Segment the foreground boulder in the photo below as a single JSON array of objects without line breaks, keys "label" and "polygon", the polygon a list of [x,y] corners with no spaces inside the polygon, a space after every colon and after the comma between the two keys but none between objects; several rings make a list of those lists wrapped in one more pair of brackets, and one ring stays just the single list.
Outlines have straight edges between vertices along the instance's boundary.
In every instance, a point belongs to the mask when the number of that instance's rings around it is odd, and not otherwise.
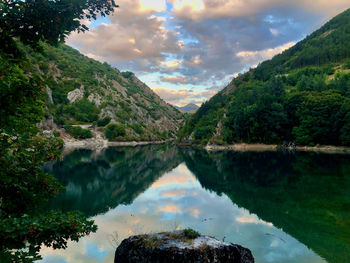
[{"label": "foreground boulder", "polygon": [[154,234],[132,236],[122,241],[115,254],[115,263],[151,263],[194,262],[216,262],[249,263],[253,263],[254,259],[250,250],[238,245],[219,241],[214,238],[200,235],[193,230],[189,229],[184,230]]}]

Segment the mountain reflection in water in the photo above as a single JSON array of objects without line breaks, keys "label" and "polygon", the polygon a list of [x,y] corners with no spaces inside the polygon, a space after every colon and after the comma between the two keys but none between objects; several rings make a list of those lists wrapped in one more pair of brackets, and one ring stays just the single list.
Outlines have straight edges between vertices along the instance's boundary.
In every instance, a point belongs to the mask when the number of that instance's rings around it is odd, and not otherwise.
[{"label": "mountain reflection in water", "polygon": [[79,149],[64,157],[62,161],[57,162],[50,167],[46,166],[46,171],[53,173],[60,182],[66,187],[66,191],[61,192],[58,198],[52,199],[51,206],[54,208],[60,208],[63,210],[79,210],[85,213],[89,217],[106,212],[111,208],[114,208],[120,204],[130,204],[138,195],[144,191],[158,178],[168,171],[176,167],[180,162],[177,148],[166,145],[159,146],[131,147],[111,147],[99,153],[89,150]]},{"label": "mountain reflection in water", "polygon": [[184,149],[183,154],[187,167],[196,175],[202,186],[219,194],[224,193],[236,204],[247,209],[252,213],[257,214],[261,219],[271,222],[309,247],[330,262],[350,262],[350,155],[332,155],[309,153],[284,154],[280,152],[246,153],[229,152],[211,153],[204,151]]},{"label": "mountain reflection in water", "polygon": [[170,145],[158,145],[141,147],[109,148],[101,152],[95,152],[88,150],[78,150],[74,151],[55,164],[47,165],[45,169],[53,173],[66,188],[50,203],[53,208],[65,210],[79,210],[94,219],[99,228],[96,233],[82,239],[77,243],[70,242],[67,250],[54,251],[48,248],[43,248],[44,262],[112,262],[115,248],[122,239],[133,234],[171,230],[183,227],[191,227],[203,233],[228,241],[238,243],[251,249],[257,262],[325,262],[349,262],[350,238],[350,156],[307,153],[285,154],[280,152],[246,153],[225,152],[211,153],[201,150],[182,148]]}]

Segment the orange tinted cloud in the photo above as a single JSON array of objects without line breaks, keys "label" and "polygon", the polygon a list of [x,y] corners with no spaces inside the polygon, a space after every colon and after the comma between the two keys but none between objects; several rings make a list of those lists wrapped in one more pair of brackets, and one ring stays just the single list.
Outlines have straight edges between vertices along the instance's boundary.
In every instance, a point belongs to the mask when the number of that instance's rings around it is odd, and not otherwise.
[{"label": "orange tinted cloud", "polygon": [[200,210],[196,208],[191,208],[190,211],[191,215],[197,218],[200,213]]},{"label": "orange tinted cloud", "polygon": [[242,59],[242,62],[246,64],[257,64],[258,62],[270,59],[274,56],[293,46],[296,42],[290,42],[283,45],[274,48],[264,49],[266,50],[252,51],[242,51],[237,53],[236,56]]},{"label": "orange tinted cloud", "polygon": [[[209,18],[226,18],[241,17],[253,15],[267,9],[270,9],[286,5],[286,1],[282,0],[185,0],[170,0],[174,6],[172,11],[176,17],[194,20],[199,20]],[[312,12],[317,12],[325,10],[332,14],[350,6],[348,0],[336,0],[332,1],[326,0],[295,0],[287,3],[293,6],[300,7]]]},{"label": "orange tinted cloud", "polygon": [[[174,105],[179,105],[177,106],[185,105],[191,102],[197,104],[201,104],[202,102],[207,100],[217,93],[217,91],[215,90],[194,91],[185,89],[176,90],[163,88],[156,88],[152,90],[155,91],[161,98],[170,103]],[[169,82],[174,81],[176,80],[174,76],[168,76],[170,77],[166,77],[162,78],[162,81],[166,81]],[[183,80],[184,84],[187,81]]]},{"label": "orange tinted cloud", "polygon": [[177,184],[183,185],[193,183],[195,182],[195,178],[193,176],[185,175],[180,175],[178,176],[165,176],[161,178],[152,184],[153,189],[154,188],[166,186],[166,185]]},{"label": "orange tinted cloud", "polygon": [[178,206],[174,204],[168,204],[164,207],[159,208],[160,211],[171,213],[176,213],[180,212],[180,210]]},{"label": "orange tinted cloud", "polygon": [[161,194],[162,196],[167,197],[176,197],[185,196],[186,194],[186,190],[184,189],[176,189],[174,190],[170,190],[162,191]]}]

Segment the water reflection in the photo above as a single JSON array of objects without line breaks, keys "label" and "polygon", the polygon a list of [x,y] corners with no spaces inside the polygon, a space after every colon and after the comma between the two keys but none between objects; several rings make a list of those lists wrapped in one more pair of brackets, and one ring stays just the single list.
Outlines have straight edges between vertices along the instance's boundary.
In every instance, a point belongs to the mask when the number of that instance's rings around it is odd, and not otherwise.
[{"label": "water reflection", "polygon": [[53,208],[60,208],[63,210],[79,210],[83,212],[88,216],[92,216],[106,212],[120,204],[130,204],[138,195],[144,191],[158,178],[165,173],[178,165],[180,161],[177,148],[166,145],[160,145],[158,146],[132,147],[112,147],[100,152],[80,149],[74,151],[56,163],[45,167],[46,171],[53,173],[66,188],[61,194],[50,203]]},{"label": "water reflection", "polygon": [[[110,148],[101,153],[79,150],[68,155],[61,161],[50,168],[68,189],[52,202],[52,207],[64,209],[79,209],[92,216],[99,228],[98,232],[82,239],[79,243],[70,242],[67,250],[59,250],[43,249],[44,258],[43,262],[113,262],[115,248],[123,238],[133,234],[172,230],[185,227],[192,227],[203,233],[228,241],[239,243],[251,249],[257,262],[324,262],[320,255],[329,262],[347,262],[349,243],[349,175],[349,158],[341,156],[303,154],[285,155],[278,153],[208,153],[204,151],[185,149],[178,150],[175,146],[164,145],[132,148]],[[327,191],[330,196],[324,196]]]},{"label": "water reflection", "polygon": [[350,159],[348,155],[330,155],[310,153],[285,154],[273,152],[257,153],[238,153],[232,152],[210,153],[198,150],[182,149],[183,157],[186,161],[186,165],[197,177],[203,187],[213,190],[218,194],[225,193],[235,203],[258,215],[261,219],[271,222],[311,248],[329,262],[350,262]]}]

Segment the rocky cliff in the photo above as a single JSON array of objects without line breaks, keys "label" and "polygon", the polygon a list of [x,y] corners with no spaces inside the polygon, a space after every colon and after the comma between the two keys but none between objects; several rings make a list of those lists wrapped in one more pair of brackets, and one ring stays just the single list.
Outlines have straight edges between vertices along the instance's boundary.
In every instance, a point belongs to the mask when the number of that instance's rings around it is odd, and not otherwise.
[{"label": "rocky cliff", "polygon": [[26,74],[37,75],[41,80],[45,95],[43,99],[46,105],[47,119],[53,118],[54,123],[60,126],[66,125],[89,124],[99,125],[101,130],[109,123],[113,123],[124,126],[126,130],[123,140],[162,140],[175,137],[179,124],[184,120],[180,111],[165,102],[131,72],[121,72],[106,63],[101,63],[85,56],[69,46],[63,44],[56,47],[42,44],[42,51],[36,51],[18,43],[29,62],[26,66]]}]

